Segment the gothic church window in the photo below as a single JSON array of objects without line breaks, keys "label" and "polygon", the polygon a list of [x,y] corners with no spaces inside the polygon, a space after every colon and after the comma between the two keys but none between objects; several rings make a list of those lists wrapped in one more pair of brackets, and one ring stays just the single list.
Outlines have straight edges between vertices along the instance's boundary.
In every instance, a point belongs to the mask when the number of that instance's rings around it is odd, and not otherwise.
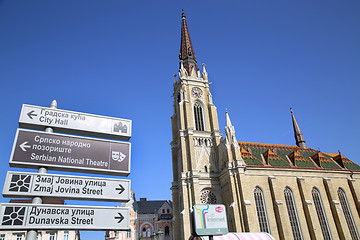
[{"label": "gothic church window", "polygon": [[359,234],[357,230],[349,204],[345,192],[342,188],[339,188],[338,191],[337,191],[341,206],[344,213],[345,217],[350,233],[352,240],[358,240],[359,238]]},{"label": "gothic church window", "polygon": [[269,224],[267,211],[264,196],[264,194],[261,188],[257,186],[254,190],[254,196],[256,208],[258,219],[260,230],[260,232],[265,232],[270,233],[270,228]]},{"label": "gothic church window", "polygon": [[201,204],[216,204],[217,201],[216,198],[215,194],[209,190],[204,190],[201,194],[200,198],[201,202]]},{"label": "gothic church window", "polygon": [[198,102],[197,101],[194,105],[194,110],[195,126],[195,130],[200,131],[204,131],[204,126],[203,113],[203,109],[200,103]]},{"label": "gothic church window", "polygon": [[291,227],[294,239],[295,240],[303,240],[303,238],[297,210],[294,199],[293,191],[288,187],[286,187],[284,191],[284,195],[287,208],[290,222]]},{"label": "gothic church window", "polygon": [[322,201],[320,193],[318,189],[314,187],[312,190],[312,195],[315,207],[319,221],[324,240],[330,240],[332,239],[330,230],[326,214],[324,208],[323,201]]}]

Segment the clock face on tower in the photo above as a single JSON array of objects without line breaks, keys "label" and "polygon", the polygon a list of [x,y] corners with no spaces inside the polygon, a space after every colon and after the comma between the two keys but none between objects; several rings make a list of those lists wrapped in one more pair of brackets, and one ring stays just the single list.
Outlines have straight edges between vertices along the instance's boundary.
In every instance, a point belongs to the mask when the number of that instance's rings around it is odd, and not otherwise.
[{"label": "clock face on tower", "polygon": [[203,92],[202,91],[199,87],[193,87],[191,91],[193,97],[198,98],[200,98],[201,97]]}]

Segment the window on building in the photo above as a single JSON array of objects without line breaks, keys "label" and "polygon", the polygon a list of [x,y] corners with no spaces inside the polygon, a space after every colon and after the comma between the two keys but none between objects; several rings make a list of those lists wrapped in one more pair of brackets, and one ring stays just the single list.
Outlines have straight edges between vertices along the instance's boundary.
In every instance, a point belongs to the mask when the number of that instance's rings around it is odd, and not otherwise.
[{"label": "window on building", "polygon": [[352,240],[358,240],[359,238],[359,234],[357,230],[356,226],[354,222],[353,216],[347,199],[345,191],[341,188],[339,188],[338,191],[337,191],[341,206],[344,213],[345,217],[350,233]]},{"label": "window on building", "polygon": [[267,211],[264,196],[264,194],[261,188],[260,187],[256,187],[254,190],[254,196],[256,208],[258,219],[260,230],[261,232],[265,232],[270,233],[270,228],[269,224]]},{"label": "window on building", "polygon": [[217,200],[215,194],[209,190],[203,190],[201,193],[200,198],[201,204],[216,204],[217,202]]},{"label": "window on building", "polygon": [[69,240],[69,232],[67,231],[64,232],[64,236],[63,240]]},{"label": "window on building", "polygon": [[23,240],[23,234],[17,234],[16,236],[16,240]]},{"label": "window on building", "polygon": [[287,208],[290,221],[290,223],[294,239],[295,240],[303,240],[303,237],[300,224],[297,210],[296,205],[294,199],[293,191],[288,187],[286,187],[284,191],[284,195]]},{"label": "window on building", "polygon": [[147,230],[147,237],[151,237],[151,229],[149,227]]},{"label": "window on building", "polygon": [[318,189],[314,187],[312,190],[312,195],[315,207],[319,221],[324,240],[330,240],[332,239],[330,230],[326,214],[324,208],[323,202],[319,191]]},{"label": "window on building", "polygon": [[0,234],[0,240],[5,240],[5,234]]},{"label": "window on building", "polygon": [[171,210],[167,209],[167,213],[170,213],[170,211]]},{"label": "window on building", "polygon": [[168,226],[166,226],[165,229],[165,235],[170,235],[170,230]]},{"label": "window on building", "polygon": [[162,209],[162,213],[165,213],[165,209]]},{"label": "window on building", "polygon": [[131,238],[131,231],[128,231],[126,235],[126,238]]},{"label": "window on building", "polygon": [[145,237],[146,237],[146,228],[143,228],[142,232],[143,230],[143,232],[142,236]]},{"label": "window on building", "polygon": [[204,131],[204,127],[203,114],[203,110],[201,104],[198,102],[197,101],[194,105],[194,109],[195,123],[195,130],[202,131]]},{"label": "window on building", "polygon": [[49,235],[49,240],[55,240],[55,232],[51,232]]}]

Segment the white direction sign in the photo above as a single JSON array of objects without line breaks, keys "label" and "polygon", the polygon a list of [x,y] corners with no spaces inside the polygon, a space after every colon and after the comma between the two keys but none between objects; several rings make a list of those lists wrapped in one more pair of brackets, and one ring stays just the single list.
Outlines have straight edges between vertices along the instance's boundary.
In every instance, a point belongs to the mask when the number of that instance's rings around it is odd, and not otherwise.
[{"label": "white direction sign", "polygon": [[40,205],[26,204],[5,203],[0,205],[0,219],[1,223],[0,228],[1,230],[24,229],[49,230],[56,230],[60,229],[65,230],[69,230],[73,229],[80,230],[129,230],[129,222],[130,213],[129,208],[115,207],[74,206],[66,205],[48,205],[42,204]]},{"label": "white direction sign", "polygon": [[40,130],[44,130],[44,127],[50,127],[54,129],[58,132],[65,133],[76,134],[95,137],[109,138],[123,140],[128,140],[131,136],[132,124],[131,120],[102,116],[90,114],[43,107],[23,104],[19,121],[19,126],[23,128],[28,128]]},{"label": "white direction sign", "polygon": [[41,132],[32,130],[18,129],[15,139],[9,164],[12,167],[25,167],[32,168],[45,167],[56,170],[65,171],[70,171],[87,172],[101,174],[109,174],[113,175],[126,176],[130,173],[131,145],[129,142],[123,142],[89,138],[61,134]]},{"label": "white direction sign", "polygon": [[63,175],[47,174],[34,173],[16,172],[8,172],[5,181],[3,192],[3,197],[47,197],[67,199],[93,200],[104,201],[130,201],[130,180],[112,179],[106,178],[84,177]]}]

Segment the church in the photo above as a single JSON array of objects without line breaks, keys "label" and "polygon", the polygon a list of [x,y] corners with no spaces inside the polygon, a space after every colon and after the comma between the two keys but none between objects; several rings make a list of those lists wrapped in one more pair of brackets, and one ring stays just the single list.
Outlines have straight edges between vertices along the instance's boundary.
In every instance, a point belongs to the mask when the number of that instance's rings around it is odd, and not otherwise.
[{"label": "church", "polygon": [[339,153],[324,153],[308,147],[292,110],[290,112],[292,118],[296,145],[287,145],[238,141],[228,111],[225,115],[226,119],[225,134],[220,133],[216,104],[212,99],[207,70],[204,64],[200,72],[190,36],[185,15],[183,12],[181,31],[180,66],[178,75],[174,75],[173,92],[172,139],[171,143],[173,174],[172,190],[173,210],[173,239],[178,240],[189,240],[193,235],[191,210],[194,204],[224,204],[227,212],[229,232],[268,232],[276,239],[360,239],[360,166]]}]

